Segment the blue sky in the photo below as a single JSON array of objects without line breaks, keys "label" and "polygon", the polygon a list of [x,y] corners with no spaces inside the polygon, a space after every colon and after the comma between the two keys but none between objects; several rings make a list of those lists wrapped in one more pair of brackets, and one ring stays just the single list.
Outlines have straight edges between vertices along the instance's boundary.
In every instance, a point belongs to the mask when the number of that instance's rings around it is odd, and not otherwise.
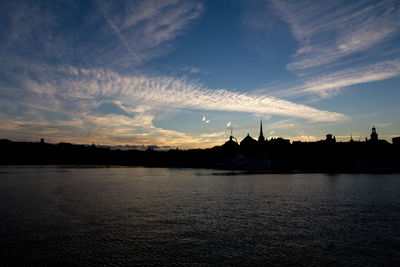
[{"label": "blue sky", "polygon": [[263,119],[264,135],[268,138],[281,136],[293,140],[313,141],[323,139],[327,132],[335,135],[338,140],[363,139],[369,136],[371,128],[375,124],[380,137],[387,140],[400,135],[400,1],[211,1],[181,0],[147,1],[2,1],[0,12],[0,138],[25,141],[36,141],[42,138],[54,143],[62,141],[87,144],[157,146],[187,148],[211,146],[221,144],[229,137],[230,129],[240,141],[248,133],[254,137],[258,136],[260,119]]}]

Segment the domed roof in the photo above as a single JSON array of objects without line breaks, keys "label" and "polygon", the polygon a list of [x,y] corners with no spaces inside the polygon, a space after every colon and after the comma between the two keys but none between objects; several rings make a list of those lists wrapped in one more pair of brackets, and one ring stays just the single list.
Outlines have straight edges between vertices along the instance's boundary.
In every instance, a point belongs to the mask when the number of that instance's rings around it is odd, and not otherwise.
[{"label": "domed roof", "polygon": [[257,141],[254,139],[248,134],[240,143],[241,146],[244,146],[257,144]]},{"label": "domed roof", "polygon": [[239,146],[239,145],[235,140],[237,139],[235,138],[231,135],[229,140],[222,145],[222,148],[228,150],[237,150]]},{"label": "domed roof", "polygon": [[237,142],[235,142],[235,141],[231,139],[229,140],[222,145],[224,146],[238,146]]}]

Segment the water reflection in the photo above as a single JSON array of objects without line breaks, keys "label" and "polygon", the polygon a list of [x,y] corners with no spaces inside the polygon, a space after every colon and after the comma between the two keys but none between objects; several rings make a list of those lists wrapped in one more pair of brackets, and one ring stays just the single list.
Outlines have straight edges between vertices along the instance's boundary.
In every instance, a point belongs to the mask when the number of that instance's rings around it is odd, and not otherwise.
[{"label": "water reflection", "polygon": [[164,265],[173,263],[182,264],[216,265],[222,263],[230,265],[345,265],[394,265],[400,262],[400,254],[397,249],[400,224],[400,198],[400,177],[396,175],[361,175],[345,174],[332,176],[323,174],[255,174],[197,169],[127,168],[23,167],[1,166],[0,171],[0,242],[2,263],[15,265],[48,264],[115,265]]}]

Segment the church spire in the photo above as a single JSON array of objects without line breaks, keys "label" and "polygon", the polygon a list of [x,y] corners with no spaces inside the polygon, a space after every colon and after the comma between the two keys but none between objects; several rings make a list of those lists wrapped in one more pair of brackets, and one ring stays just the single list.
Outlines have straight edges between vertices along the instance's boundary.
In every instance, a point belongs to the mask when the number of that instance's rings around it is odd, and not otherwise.
[{"label": "church spire", "polygon": [[265,139],[263,135],[262,122],[262,120],[260,120],[260,134],[258,140],[259,143],[261,143],[265,142]]}]

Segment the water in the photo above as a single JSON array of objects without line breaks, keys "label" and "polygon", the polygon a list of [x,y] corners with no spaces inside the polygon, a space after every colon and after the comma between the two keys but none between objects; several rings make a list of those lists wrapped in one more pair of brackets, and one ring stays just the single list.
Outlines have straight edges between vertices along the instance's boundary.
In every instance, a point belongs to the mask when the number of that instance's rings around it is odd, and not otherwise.
[{"label": "water", "polygon": [[400,175],[377,175],[355,174],[332,175],[320,174],[262,174],[252,175],[212,170],[151,168],[123,168],[2,166],[0,170],[0,253],[2,265],[52,265],[57,263],[80,265],[153,265],[185,264],[190,265],[289,265],[400,265]]}]

